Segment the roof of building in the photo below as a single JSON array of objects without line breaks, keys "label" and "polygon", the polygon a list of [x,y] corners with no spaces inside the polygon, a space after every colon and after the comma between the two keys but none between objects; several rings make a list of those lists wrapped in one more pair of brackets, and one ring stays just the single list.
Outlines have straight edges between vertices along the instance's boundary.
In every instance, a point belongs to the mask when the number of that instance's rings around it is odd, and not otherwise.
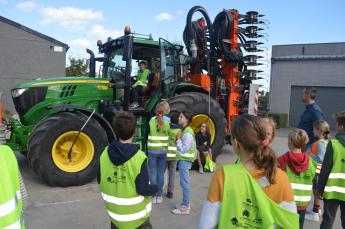
[{"label": "roof of building", "polygon": [[25,26],[21,24],[4,17],[0,16],[0,21],[8,24],[24,31],[32,34],[43,39],[53,43],[60,46],[64,47],[66,50],[66,52],[69,48],[70,47],[66,44],[51,37],[36,31]]}]

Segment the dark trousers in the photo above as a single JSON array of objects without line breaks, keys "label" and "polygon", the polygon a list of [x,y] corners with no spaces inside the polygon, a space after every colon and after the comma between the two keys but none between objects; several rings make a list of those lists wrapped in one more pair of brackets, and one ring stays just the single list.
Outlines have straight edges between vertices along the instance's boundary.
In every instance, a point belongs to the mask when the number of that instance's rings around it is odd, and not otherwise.
[{"label": "dark trousers", "polygon": [[303,229],[305,217],[306,210],[298,210],[299,218],[300,229]]},{"label": "dark trousers", "polygon": [[139,96],[141,91],[143,87],[141,86],[137,86],[131,89],[133,90],[131,90],[132,96],[132,102],[138,102]]},{"label": "dark trousers", "polygon": [[[137,228],[138,229],[152,229],[152,226],[150,222],[149,217],[144,223]],[[111,224],[111,229],[118,229],[112,222]]]},{"label": "dark trousers", "polygon": [[337,211],[339,206],[340,206],[341,216],[340,215],[342,226],[342,228],[345,228],[345,201],[338,200],[334,199],[328,199],[330,200],[324,199],[324,212],[322,216],[322,221],[320,227],[320,229],[331,229],[333,226]]}]

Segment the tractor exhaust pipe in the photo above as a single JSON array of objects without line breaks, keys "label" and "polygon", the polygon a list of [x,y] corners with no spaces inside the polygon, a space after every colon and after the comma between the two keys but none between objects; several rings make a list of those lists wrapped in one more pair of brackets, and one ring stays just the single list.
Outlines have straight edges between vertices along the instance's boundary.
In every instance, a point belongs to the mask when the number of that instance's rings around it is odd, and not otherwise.
[{"label": "tractor exhaust pipe", "polygon": [[96,69],[95,62],[95,54],[90,49],[86,49],[86,52],[90,55],[89,66],[89,77],[95,77],[95,67]]}]

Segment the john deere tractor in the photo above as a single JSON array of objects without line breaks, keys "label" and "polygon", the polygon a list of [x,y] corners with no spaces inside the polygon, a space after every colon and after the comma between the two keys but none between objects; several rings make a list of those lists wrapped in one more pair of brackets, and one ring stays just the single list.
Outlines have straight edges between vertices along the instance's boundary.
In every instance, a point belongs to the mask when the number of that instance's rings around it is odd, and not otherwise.
[{"label": "john deere tractor", "polygon": [[[222,20],[229,22],[217,36],[205,9],[198,6],[192,8],[188,15],[184,38],[187,47],[188,55],[184,51],[183,46],[170,43],[164,39],[154,40],[149,36],[138,35],[130,32],[130,27],[126,27],[124,36],[114,39],[109,38],[106,43],[96,42],[103,57],[95,57],[92,51],[88,50],[90,56],[88,77],[67,77],[39,79],[19,84],[12,90],[12,98],[20,119],[9,119],[5,125],[6,144],[14,150],[26,155],[33,170],[39,177],[52,186],[62,186],[81,185],[95,178],[101,154],[107,144],[116,139],[112,125],[112,121],[119,111],[130,111],[136,115],[138,128],[134,140],[145,151],[149,120],[153,115],[154,106],[161,100],[167,99],[171,107],[171,114],[187,110],[191,111],[194,115],[191,126],[197,131],[202,122],[207,122],[210,128],[212,146],[215,157],[220,153],[232,119],[241,112],[238,107],[244,107],[248,100],[245,96],[252,78],[247,77],[250,72],[243,67],[246,63],[239,48],[232,50],[231,45],[225,38],[238,37],[240,34],[231,34],[234,24],[239,18],[223,16]],[[138,64],[142,60],[146,61],[151,74],[148,85],[142,89],[139,101],[141,107],[129,110],[131,88]],[[192,21],[192,15],[199,10],[203,15],[203,23]],[[229,111],[230,105],[238,110]],[[100,62],[100,68],[96,70],[97,62]],[[216,43],[225,41],[221,47]],[[247,15],[248,20],[256,15]],[[233,80],[231,88],[228,80]],[[225,74],[233,74],[230,78]],[[226,28],[230,31],[225,33]]]}]

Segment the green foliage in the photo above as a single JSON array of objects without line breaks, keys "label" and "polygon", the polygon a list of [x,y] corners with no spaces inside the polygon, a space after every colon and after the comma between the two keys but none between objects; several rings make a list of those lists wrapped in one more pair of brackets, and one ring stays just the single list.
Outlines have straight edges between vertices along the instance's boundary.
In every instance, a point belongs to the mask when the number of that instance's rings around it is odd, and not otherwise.
[{"label": "green foliage", "polygon": [[70,66],[68,67],[66,67],[66,71],[65,72],[66,76],[87,76],[87,68],[88,68],[87,64],[86,64],[84,59],[73,58],[69,58],[70,64]]}]

